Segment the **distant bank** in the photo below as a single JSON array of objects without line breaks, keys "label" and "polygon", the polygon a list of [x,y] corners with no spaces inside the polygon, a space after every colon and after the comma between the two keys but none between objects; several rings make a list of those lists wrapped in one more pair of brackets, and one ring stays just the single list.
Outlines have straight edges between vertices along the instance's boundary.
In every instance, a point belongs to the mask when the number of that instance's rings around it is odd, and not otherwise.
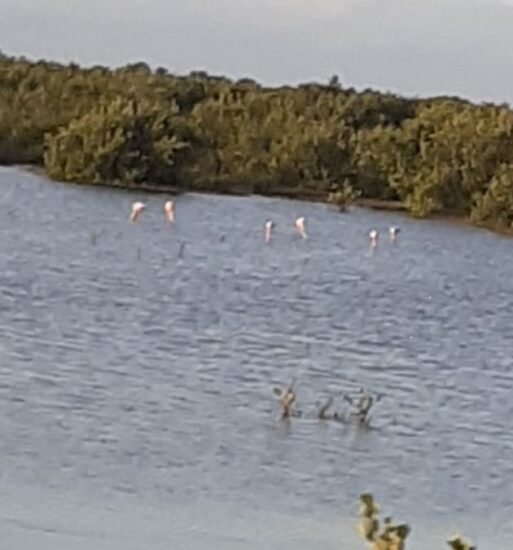
[{"label": "distant bank", "polygon": [[[148,183],[142,183],[138,184],[118,182],[99,182],[91,185],[96,186],[118,188],[134,192],[141,191],[156,193],[176,195],[188,191],[172,185],[152,185]],[[356,198],[352,204],[360,207],[375,210],[397,212],[406,212],[405,206],[399,201],[360,198]],[[325,202],[325,196],[318,196],[310,194],[299,196],[294,193],[288,193],[282,190],[275,193],[272,190],[265,196],[313,202]],[[44,167],[32,164],[22,164],[13,166],[20,170],[28,172],[38,176],[47,177]],[[224,194],[228,195],[233,194],[240,196],[243,193],[231,193],[230,190],[217,191],[217,194]]]},{"label": "distant bank", "polygon": [[410,99],[368,90],[359,91],[343,86],[335,76],[328,83],[310,83],[294,87],[266,88],[249,79],[233,80],[196,71],[182,77],[138,63],[113,70],[99,66],[91,68],[0,56],[0,164],[30,164],[44,168],[45,174],[56,180],[173,193],[196,191],[236,194],[256,194],[320,201],[334,200],[341,208],[350,203],[381,209],[402,209],[414,216],[452,216],[508,233],[513,226],[513,113],[507,105],[475,104],[456,98]]}]

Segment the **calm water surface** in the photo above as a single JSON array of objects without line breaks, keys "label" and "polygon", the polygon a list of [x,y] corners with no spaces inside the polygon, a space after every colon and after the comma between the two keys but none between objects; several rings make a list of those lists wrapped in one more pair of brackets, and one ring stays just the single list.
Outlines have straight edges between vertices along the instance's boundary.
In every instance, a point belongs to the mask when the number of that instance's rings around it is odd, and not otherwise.
[{"label": "calm water surface", "polygon": [[[363,548],[353,529],[359,492],[372,490],[387,514],[412,523],[415,549],[444,548],[444,539],[460,528],[484,550],[513,547],[513,472],[513,241],[483,231],[357,210],[342,216],[321,205],[268,199],[186,195],[176,200],[176,224],[165,225],[162,196],[56,184],[14,169],[0,169],[0,522],[3,539],[10,548],[65,550],[69,548],[306,549],[322,544],[327,550]],[[282,424],[272,396],[272,385],[296,380],[300,408],[312,415],[319,399],[332,394],[342,409],[342,394],[364,386],[385,395],[373,414],[375,430],[367,431],[305,419]],[[395,246],[383,234],[376,252],[370,255],[366,236],[371,227],[385,230],[398,222],[403,230]],[[142,199],[149,205],[136,225],[126,223],[131,202]],[[306,215],[310,239],[296,239],[291,223],[299,215]],[[262,224],[269,216],[278,224],[270,247],[263,244]]]}]

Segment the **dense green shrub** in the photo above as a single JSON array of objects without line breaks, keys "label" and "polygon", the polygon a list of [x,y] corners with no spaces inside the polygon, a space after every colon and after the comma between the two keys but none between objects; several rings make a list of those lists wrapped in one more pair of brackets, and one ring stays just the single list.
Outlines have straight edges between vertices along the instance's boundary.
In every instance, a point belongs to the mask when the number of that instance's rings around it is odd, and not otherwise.
[{"label": "dense green shrub", "polygon": [[44,163],[49,176],[59,179],[93,183],[123,182],[135,185],[145,183],[219,192],[277,194],[346,203],[358,196],[368,199],[401,201],[412,215],[425,216],[436,213],[461,214],[479,223],[511,228],[513,223],[512,172],[513,160],[513,113],[507,105],[474,104],[454,98],[411,100],[366,90],[345,89],[334,76],[327,85],[314,84],[268,89],[247,78],[235,82],[198,71],[179,77],[161,68],[154,71],[143,62],[112,70],[100,66],[84,69],[76,66],[0,56],[0,163]]}]

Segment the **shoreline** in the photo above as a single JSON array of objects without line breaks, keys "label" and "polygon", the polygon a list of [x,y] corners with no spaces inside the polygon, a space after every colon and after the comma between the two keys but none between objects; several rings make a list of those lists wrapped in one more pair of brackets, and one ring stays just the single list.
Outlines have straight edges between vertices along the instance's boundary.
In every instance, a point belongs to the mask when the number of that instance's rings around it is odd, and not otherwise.
[{"label": "shoreline", "polygon": [[[322,197],[315,193],[295,193],[292,191],[283,190],[265,194],[239,191],[212,189],[206,186],[202,189],[185,190],[173,185],[168,186],[145,184],[128,184],[119,182],[109,182],[86,184],[56,180],[48,176],[44,168],[40,165],[24,164],[19,164],[5,165],[4,163],[3,167],[10,167],[35,175],[43,177],[54,183],[69,185],[121,189],[127,191],[142,191],[160,194],[171,193],[177,195],[191,192],[203,194],[210,194],[247,197],[256,196],[294,200],[317,203],[324,203],[328,206],[337,207],[330,204]],[[408,216],[406,208],[400,201],[387,201],[379,199],[358,198],[348,207],[352,206],[380,211],[402,212]]]},{"label": "shoreline", "polygon": [[[265,194],[237,191],[214,189],[207,188],[190,190],[172,186],[157,186],[149,184],[129,184],[117,182],[86,184],[56,180],[49,177],[43,166],[30,164],[3,164],[2,167],[10,167],[18,170],[45,178],[50,182],[64,185],[85,186],[89,188],[96,187],[118,189],[131,192],[147,192],[157,194],[170,194],[175,196],[187,193],[211,194],[224,196],[245,197],[257,196],[326,204],[328,208],[337,208],[315,193],[296,193],[284,190]],[[483,230],[505,237],[513,238],[513,228],[498,227],[474,222],[463,215],[438,213],[421,219],[409,214],[404,204],[399,201],[393,200],[388,201],[380,199],[358,198],[348,208],[354,207],[381,212],[397,213],[406,216],[411,219],[439,222]]]}]

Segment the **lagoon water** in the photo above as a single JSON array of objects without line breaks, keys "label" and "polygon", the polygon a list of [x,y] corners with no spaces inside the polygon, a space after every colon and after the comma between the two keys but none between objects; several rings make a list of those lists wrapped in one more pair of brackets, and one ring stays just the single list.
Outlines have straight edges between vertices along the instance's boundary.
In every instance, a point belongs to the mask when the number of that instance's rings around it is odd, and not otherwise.
[{"label": "lagoon water", "polygon": [[[372,490],[385,513],[414,525],[410,545],[420,550],[441,549],[453,531],[463,531],[483,550],[513,548],[513,240],[472,228],[360,210],[342,216],[323,205],[256,197],[182,196],[176,200],[176,224],[165,224],[162,196],[59,184],[19,170],[2,168],[0,172],[0,520],[3,548],[31,550],[98,549],[310,549],[320,545],[327,550],[365,548],[354,528],[359,493]],[[344,407],[342,396],[362,386],[382,394],[369,431],[311,420],[318,400],[332,394],[339,409]],[[308,418],[282,423],[272,395],[273,385],[296,381],[298,404]],[[127,222],[131,202],[142,199],[149,205],[136,225]],[[306,216],[309,239],[296,239],[292,225],[297,214]],[[262,224],[270,216],[277,224],[271,245],[263,244]],[[369,253],[367,233],[374,226],[382,232],[377,251]],[[386,228],[399,223],[403,230],[394,246],[387,241]]]}]

